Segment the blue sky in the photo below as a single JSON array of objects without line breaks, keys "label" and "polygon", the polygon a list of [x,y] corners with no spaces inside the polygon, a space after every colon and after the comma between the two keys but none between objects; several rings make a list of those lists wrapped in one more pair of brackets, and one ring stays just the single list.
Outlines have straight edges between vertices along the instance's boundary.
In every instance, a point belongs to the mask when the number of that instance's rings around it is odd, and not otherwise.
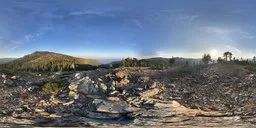
[{"label": "blue sky", "polygon": [[203,53],[209,53],[215,58],[222,55],[224,51],[232,51],[238,57],[252,57],[256,51],[256,21],[255,10],[256,0],[0,0],[0,57],[19,57],[35,51],[50,51],[84,57],[105,58],[140,57],[153,57],[157,56],[168,57],[176,56],[197,58],[202,56]]}]

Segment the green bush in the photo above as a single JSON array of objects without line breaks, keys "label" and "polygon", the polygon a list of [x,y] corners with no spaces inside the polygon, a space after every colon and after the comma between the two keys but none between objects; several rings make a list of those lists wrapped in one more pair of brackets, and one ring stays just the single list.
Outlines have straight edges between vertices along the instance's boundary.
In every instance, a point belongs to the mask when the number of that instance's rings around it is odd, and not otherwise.
[{"label": "green bush", "polygon": [[49,82],[44,84],[42,88],[42,90],[46,92],[47,93],[56,93],[60,92],[66,88],[68,87],[69,83],[66,81],[56,81],[54,82]]}]

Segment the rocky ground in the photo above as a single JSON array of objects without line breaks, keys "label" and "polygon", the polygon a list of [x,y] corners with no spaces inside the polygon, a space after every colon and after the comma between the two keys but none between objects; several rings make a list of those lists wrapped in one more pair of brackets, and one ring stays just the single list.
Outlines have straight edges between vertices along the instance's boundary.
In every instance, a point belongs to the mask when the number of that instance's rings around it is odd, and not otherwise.
[{"label": "rocky ground", "polygon": [[[0,125],[5,127],[14,126],[86,126],[109,127],[193,127],[255,127],[256,119],[256,77],[252,71],[247,67],[234,64],[215,64],[207,66],[196,66],[192,67],[188,66],[176,67],[163,70],[155,70],[146,68],[99,69],[91,71],[67,73],[29,74],[30,75],[0,73],[0,102]],[[65,79],[69,81],[69,86],[61,92],[55,93],[47,93],[41,90],[43,83],[58,79]]]}]

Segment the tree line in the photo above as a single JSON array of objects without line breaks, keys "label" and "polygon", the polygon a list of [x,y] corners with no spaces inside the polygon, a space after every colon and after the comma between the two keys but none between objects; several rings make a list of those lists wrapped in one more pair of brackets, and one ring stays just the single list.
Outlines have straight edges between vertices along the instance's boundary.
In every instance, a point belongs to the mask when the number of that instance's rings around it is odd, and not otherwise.
[{"label": "tree line", "polygon": [[[218,63],[233,62],[239,64],[244,64],[242,65],[251,64],[256,64],[256,56],[254,56],[252,60],[240,58],[233,57],[233,53],[228,51],[223,53],[223,59],[222,57],[218,57],[217,61]],[[210,55],[211,54],[204,54],[202,58],[202,62],[205,64],[209,64],[210,62],[214,63],[214,59],[213,61]]]},{"label": "tree line", "polygon": [[175,61],[175,58],[165,59],[161,60],[161,59],[152,60],[154,59],[143,59],[139,60],[136,58],[125,58],[127,59],[122,59],[120,63],[120,67],[147,67],[158,68],[162,68],[169,67],[173,65]]}]

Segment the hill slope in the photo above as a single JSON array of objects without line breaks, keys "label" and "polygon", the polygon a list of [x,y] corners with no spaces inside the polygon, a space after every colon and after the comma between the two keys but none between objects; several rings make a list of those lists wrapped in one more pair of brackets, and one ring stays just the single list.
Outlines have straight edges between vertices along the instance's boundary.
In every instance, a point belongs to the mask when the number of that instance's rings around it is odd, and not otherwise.
[{"label": "hill slope", "polygon": [[72,70],[77,69],[82,67],[80,66],[98,66],[100,63],[96,60],[90,59],[86,59],[74,57],[62,54],[50,52],[34,52],[34,53],[27,55],[23,57],[7,63],[3,65],[5,66],[4,67],[13,69],[17,70],[34,71],[51,71],[68,70]]}]

